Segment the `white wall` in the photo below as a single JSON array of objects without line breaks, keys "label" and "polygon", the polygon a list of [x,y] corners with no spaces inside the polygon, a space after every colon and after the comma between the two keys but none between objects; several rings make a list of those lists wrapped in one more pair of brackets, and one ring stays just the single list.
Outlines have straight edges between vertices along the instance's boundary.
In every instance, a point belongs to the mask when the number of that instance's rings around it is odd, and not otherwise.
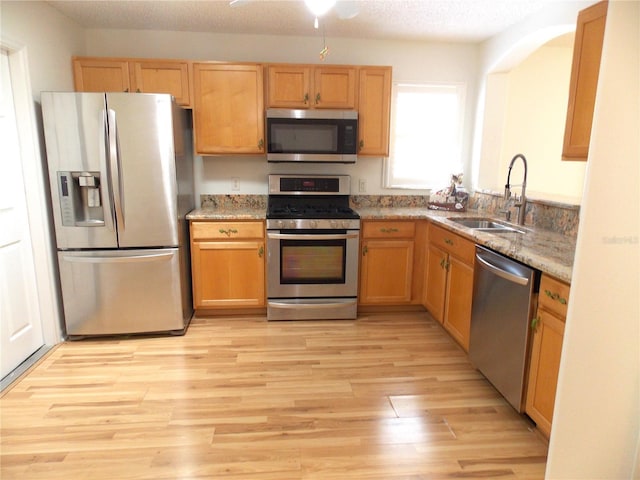
[{"label": "white wall", "polygon": [[26,47],[28,53],[31,82],[34,99],[39,102],[40,92],[48,90],[73,90],[73,79],[71,65],[71,55],[84,55],[84,30],[77,24],[42,2],[7,1],[3,0],[0,5],[1,10],[0,21],[0,34],[5,41]]},{"label": "white wall", "polygon": [[[546,45],[549,40],[574,31],[578,11],[595,2],[594,0],[554,2],[508,30],[484,43],[481,50],[480,75],[476,130],[472,158],[472,184],[474,188],[502,191],[505,183],[510,160],[517,153],[522,153],[529,159],[528,192],[532,197],[580,204],[586,167],[583,162],[561,162],[561,151],[567,105],[572,48]],[[522,176],[514,171],[517,179]]]},{"label": "white wall", "polygon": [[[608,10],[584,195],[564,341],[546,478],[559,479],[632,479],[638,453],[640,416],[640,178],[640,2],[610,1]],[[636,465],[635,478],[640,474]]]},{"label": "white wall", "polygon": [[[262,35],[240,35],[207,33],[110,30],[93,29],[87,31],[87,55],[116,56],[262,62],[321,63],[318,54],[322,46],[321,39],[310,29],[310,37],[293,37]],[[478,47],[473,45],[429,44],[421,42],[388,41],[333,38],[329,36],[326,41],[331,51],[324,64],[388,65],[393,67],[393,81],[411,82],[424,81],[442,81],[463,82],[467,84],[466,128],[463,134],[464,145],[462,151],[464,163],[469,171],[475,107]],[[267,194],[267,173],[296,173],[302,170],[317,173],[344,173],[352,176],[352,192],[357,193],[358,179],[366,179],[368,194],[414,194],[428,193],[424,190],[414,191],[382,189],[383,158],[360,158],[356,165],[315,165],[267,164],[264,157],[223,157],[206,157],[196,162],[196,182],[201,193],[221,194],[227,193]],[[240,178],[240,192],[230,191],[233,177]]]},{"label": "white wall", "polygon": [[498,192],[504,186],[510,160],[517,153],[523,153],[528,161],[528,195],[552,199],[563,199],[579,205],[582,195],[586,162],[567,162],[561,160],[563,139],[567,108],[573,49],[573,44],[558,46],[553,45],[544,45],[533,53],[508,73],[508,85],[507,102],[499,161],[498,176],[492,185],[482,185],[483,189],[497,187]]}]

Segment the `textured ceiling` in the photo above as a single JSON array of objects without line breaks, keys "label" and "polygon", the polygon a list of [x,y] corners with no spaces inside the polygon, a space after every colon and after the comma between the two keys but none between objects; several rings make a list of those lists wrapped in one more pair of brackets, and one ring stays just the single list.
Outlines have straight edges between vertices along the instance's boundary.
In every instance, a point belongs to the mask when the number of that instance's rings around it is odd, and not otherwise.
[{"label": "textured ceiling", "polygon": [[[542,8],[545,4],[564,0],[367,0],[353,1],[339,0],[339,4],[321,19],[321,26],[327,36],[341,37],[466,42],[480,42],[502,31]],[[138,0],[76,1],[49,1],[48,3],[86,28],[166,30],[200,32],[296,35],[302,36],[315,35],[312,15],[301,0],[240,0],[232,7],[227,0],[202,0],[160,1]],[[338,13],[351,8],[359,12],[354,18],[342,19]]]}]

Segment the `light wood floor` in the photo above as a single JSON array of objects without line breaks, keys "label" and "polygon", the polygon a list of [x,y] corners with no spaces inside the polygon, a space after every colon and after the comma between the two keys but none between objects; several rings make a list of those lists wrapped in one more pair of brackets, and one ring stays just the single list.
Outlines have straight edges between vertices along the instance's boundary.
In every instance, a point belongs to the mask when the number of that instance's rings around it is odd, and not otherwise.
[{"label": "light wood floor", "polygon": [[548,447],[527,419],[517,414],[469,363],[464,353],[426,313],[364,315],[356,321],[268,322],[263,318],[195,318],[184,337],[141,338],[63,343],[1,397],[1,479],[246,479],[258,480],[323,479],[374,479],[378,480],[475,478],[543,479]]}]

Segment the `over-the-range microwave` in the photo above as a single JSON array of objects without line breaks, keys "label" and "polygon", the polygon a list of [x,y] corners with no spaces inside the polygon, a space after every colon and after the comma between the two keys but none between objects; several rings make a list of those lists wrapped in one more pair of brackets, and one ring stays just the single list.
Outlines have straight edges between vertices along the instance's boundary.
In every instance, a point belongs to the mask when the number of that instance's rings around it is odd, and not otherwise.
[{"label": "over-the-range microwave", "polygon": [[357,158],[358,118],[358,111],[344,110],[313,110],[291,109],[267,109],[266,116],[267,160],[271,162],[322,162],[355,163]]}]

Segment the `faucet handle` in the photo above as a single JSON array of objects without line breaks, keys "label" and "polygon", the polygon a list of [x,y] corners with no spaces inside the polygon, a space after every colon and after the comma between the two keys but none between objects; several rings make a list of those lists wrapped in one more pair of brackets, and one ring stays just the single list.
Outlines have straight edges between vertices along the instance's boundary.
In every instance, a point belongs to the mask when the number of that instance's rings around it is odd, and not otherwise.
[{"label": "faucet handle", "polygon": [[504,195],[504,199],[507,200],[511,197],[511,194],[510,185],[508,184],[505,185]]}]

